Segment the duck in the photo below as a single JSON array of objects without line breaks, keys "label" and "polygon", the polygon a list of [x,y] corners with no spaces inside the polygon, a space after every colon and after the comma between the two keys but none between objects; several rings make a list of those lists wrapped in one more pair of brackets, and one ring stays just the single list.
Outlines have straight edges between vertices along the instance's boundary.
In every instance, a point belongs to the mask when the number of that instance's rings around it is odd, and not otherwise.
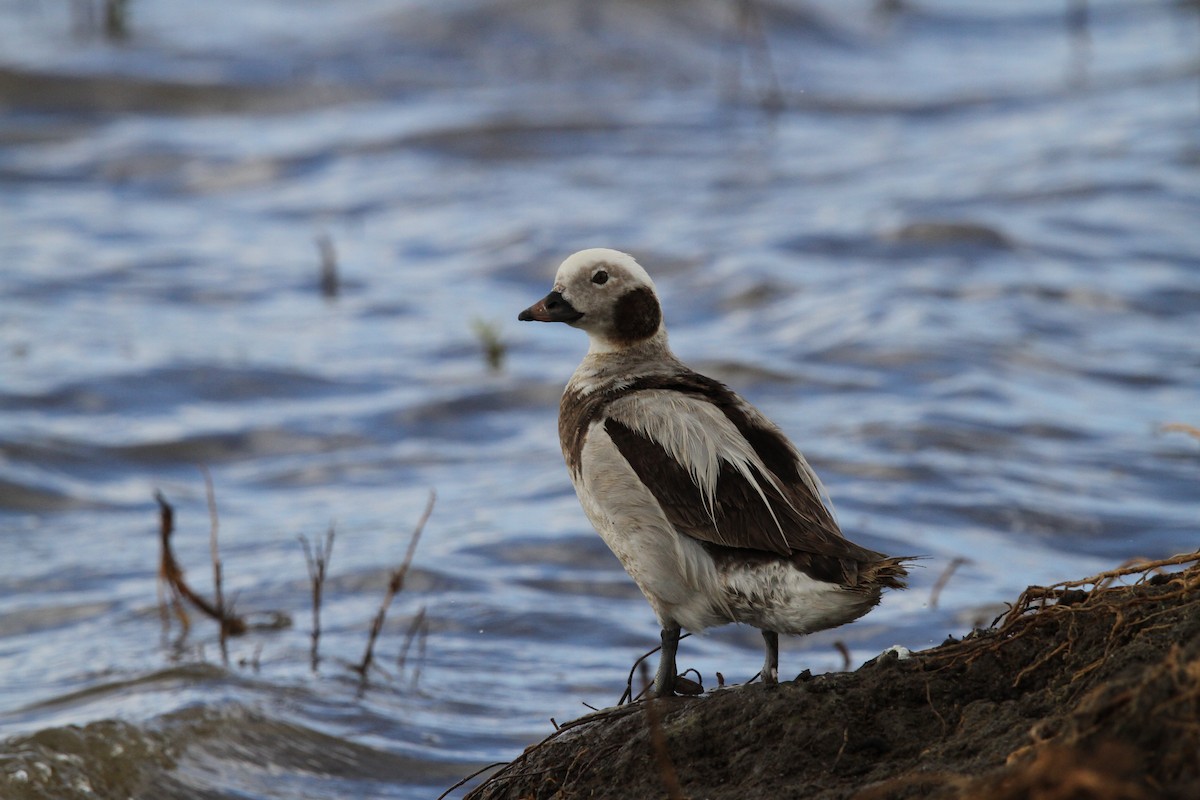
[{"label": "duck", "polygon": [[840,626],[863,616],[880,602],[883,589],[904,589],[909,557],[890,557],[847,540],[835,519],[822,484],[805,458],[775,423],[727,386],[688,367],[672,353],[656,288],[649,274],[630,254],[607,248],[590,248],[572,254],[559,265],[550,293],[517,315],[519,320],[564,324],[587,333],[590,347],[563,390],[557,428],[567,470],[585,515],[648,601],[661,628],[661,646],[652,691],[657,697],[673,696],[677,685],[676,661],[681,631],[698,632],[730,622],[760,629],[764,643],[763,684],[778,684],[779,634],[800,635]]}]

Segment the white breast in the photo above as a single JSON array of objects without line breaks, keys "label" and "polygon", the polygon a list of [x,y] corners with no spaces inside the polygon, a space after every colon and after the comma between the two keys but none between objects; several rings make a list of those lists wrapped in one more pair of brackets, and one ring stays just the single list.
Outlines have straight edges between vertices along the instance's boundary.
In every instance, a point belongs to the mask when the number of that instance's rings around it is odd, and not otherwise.
[{"label": "white breast", "polygon": [[581,474],[574,481],[576,492],[590,521],[649,601],[661,624],[670,621],[695,631],[734,620],[712,560],[699,543],[676,532],[664,515],[657,501],[626,461],[605,431],[602,420],[592,423],[583,449]]}]

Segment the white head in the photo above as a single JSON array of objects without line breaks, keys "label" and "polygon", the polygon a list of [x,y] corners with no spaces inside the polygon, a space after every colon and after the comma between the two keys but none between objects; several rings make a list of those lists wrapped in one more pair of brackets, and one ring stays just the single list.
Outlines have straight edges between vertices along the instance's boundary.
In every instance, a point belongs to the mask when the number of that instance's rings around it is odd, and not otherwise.
[{"label": "white head", "polygon": [[545,298],[521,313],[518,319],[551,322],[564,322],[588,333],[593,353],[619,350],[653,338],[662,331],[662,313],[653,282],[643,268],[628,254],[606,248],[594,248],[577,252],[562,262],[556,274],[553,290]]}]

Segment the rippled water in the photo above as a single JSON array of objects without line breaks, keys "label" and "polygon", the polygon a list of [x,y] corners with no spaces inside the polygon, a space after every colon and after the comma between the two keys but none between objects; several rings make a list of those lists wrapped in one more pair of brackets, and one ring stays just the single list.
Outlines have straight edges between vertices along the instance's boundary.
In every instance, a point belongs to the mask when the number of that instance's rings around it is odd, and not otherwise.
[{"label": "rippled water", "polygon": [[[0,1],[0,746],[0,797],[431,797],[483,763],[509,759],[560,721],[617,700],[632,660],[658,642],[652,613],[579,511],[558,452],[554,417],[561,388],[586,346],[579,332],[517,324],[515,313],[545,293],[558,260],[582,246],[614,246],[634,253],[658,280],[677,353],[742,391],[793,435],[825,480],[848,532],[877,550],[928,555],[911,587],[853,626],[785,643],[783,671],[841,669],[840,639],[858,663],[894,642],[918,649],[967,630],[1026,585],[1080,576],[1128,559],[1196,549],[1200,443],[1163,423],[1200,424],[1200,18],[1193,3],[910,3],[891,13],[865,3],[579,2],[131,3],[107,30],[100,5]],[[157,607],[157,489],[177,508],[176,553],[196,588],[210,593],[209,522],[202,465],[214,481],[226,590],[241,611],[286,611],[294,627],[232,639],[223,666],[215,627],[197,618],[187,638],[163,634]],[[760,661],[757,633],[729,627],[684,641],[680,664],[742,682]],[[377,645],[378,671],[362,693],[352,664],[431,489],[438,503]],[[337,531],[325,592],[319,671],[309,668],[309,586],[299,534],[316,541],[332,523]],[[320,295],[318,238],[332,242],[342,282],[335,300]],[[481,325],[504,344],[502,369],[488,368]],[[931,607],[932,585],[956,558],[964,563]],[[423,608],[426,632],[403,645]]]}]

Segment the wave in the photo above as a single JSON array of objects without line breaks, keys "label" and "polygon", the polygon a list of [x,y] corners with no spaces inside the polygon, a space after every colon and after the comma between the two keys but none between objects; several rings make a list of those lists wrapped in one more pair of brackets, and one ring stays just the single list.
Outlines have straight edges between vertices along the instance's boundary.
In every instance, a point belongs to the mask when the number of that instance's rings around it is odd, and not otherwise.
[{"label": "wave", "polygon": [[[270,798],[354,796],[428,797],[469,771],[469,765],[434,761],[419,756],[391,752],[329,734],[237,703],[218,706],[196,705],[140,723],[121,719],[103,719],[86,724],[49,727],[27,735],[14,736],[0,744],[0,796],[10,800],[153,797],[188,798]],[[154,684],[193,671],[219,672],[213,667],[171,669],[144,678]],[[137,692],[139,682],[131,682],[122,691]]]}]

